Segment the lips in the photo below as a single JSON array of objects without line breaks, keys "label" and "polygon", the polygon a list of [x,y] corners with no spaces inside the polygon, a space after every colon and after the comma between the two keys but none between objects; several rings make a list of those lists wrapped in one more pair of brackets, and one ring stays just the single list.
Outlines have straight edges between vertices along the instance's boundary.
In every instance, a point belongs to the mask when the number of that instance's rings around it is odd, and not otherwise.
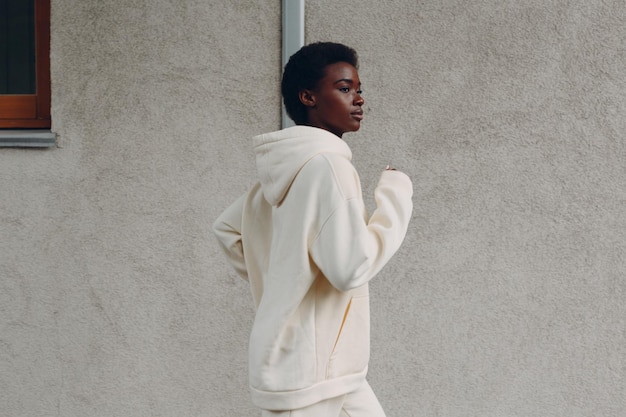
[{"label": "lips", "polygon": [[363,112],[364,111],[360,110],[351,113],[352,117],[357,120],[360,121],[363,119]]}]

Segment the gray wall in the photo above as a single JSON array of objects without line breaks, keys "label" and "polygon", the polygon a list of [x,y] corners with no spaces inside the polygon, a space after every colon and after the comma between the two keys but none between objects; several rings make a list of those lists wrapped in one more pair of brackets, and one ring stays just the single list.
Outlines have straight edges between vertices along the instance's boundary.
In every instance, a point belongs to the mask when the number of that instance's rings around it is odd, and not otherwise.
[{"label": "gray wall", "polygon": [[[626,4],[618,0],[496,1],[492,0],[356,1],[311,0],[306,3],[306,41],[333,40],[353,45],[360,53],[367,114],[360,133],[346,135],[371,209],[373,187],[381,169],[390,162],[414,179],[416,209],[404,247],[372,284],[372,356],[370,380],[389,416],[608,416],[623,417],[626,412],[626,116]],[[0,149],[0,416],[256,416],[248,398],[246,367],[247,338],[253,314],[248,288],[226,265],[209,230],[218,213],[253,182],[254,172],[250,136],[280,127],[280,5],[278,1],[116,1],[52,0],[52,115],[60,146],[47,150]]]}]

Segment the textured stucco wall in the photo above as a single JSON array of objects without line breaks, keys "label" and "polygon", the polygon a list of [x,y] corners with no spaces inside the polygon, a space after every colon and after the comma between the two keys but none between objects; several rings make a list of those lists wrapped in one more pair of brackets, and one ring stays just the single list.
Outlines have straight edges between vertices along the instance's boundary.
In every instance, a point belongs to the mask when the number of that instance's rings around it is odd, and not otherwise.
[{"label": "textured stucco wall", "polygon": [[[306,2],[306,42],[328,39],[352,44],[360,53],[367,114],[360,133],[347,135],[368,201],[380,171],[388,162],[409,173],[415,183],[415,211],[405,246],[372,284],[373,346],[370,380],[389,416],[602,416],[623,417],[626,412],[626,115],[626,4],[615,0],[500,1],[313,0]],[[253,314],[247,288],[226,265],[210,233],[210,223],[254,178],[249,137],[279,127],[280,7],[279,1],[52,0],[52,127],[59,135],[59,148],[47,150],[0,149],[0,416],[256,416],[248,398],[246,367],[247,337]]]},{"label": "textured stucco wall", "polygon": [[252,314],[247,290],[224,265],[209,229],[212,221],[235,193],[243,192],[252,173],[248,138],[257,132],[275,129],[281,121],[277,85],[280,75],[280,8],[272,1],[117,1],[52,0],[52,40],[51,53],[53,130],[59,134],[59,148],[43,151],[0,149],[0,402],[0,417],[47,416],[234,416],[250,414],[246,370],[247,334]]},{"label": "textured stucco wall", "polygon": [[350,139],[365,189],[373,184],[376,170],[389,162],[408,172],[415,181],[415,211],[407,241],[396,258],[373,285],[373,354],[370,378],[390,416],[626,416],[626,132],[626,4],[622,1],[396,1],[317,1],[307,3],[307,41],[330,38],[352,44],[360,51],[367,112],[362,131]]}]

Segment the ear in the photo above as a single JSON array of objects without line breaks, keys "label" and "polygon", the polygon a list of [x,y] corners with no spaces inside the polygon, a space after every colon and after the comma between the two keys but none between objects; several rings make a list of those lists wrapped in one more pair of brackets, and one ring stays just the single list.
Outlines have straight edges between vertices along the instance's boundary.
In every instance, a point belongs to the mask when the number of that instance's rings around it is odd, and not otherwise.
[{"label": "ear", "polygon": [[306,89],[299,92],[299,98],[302,104],[307,107],[315,107],[316,105],[315,95],[314,94],[311,90]]}]

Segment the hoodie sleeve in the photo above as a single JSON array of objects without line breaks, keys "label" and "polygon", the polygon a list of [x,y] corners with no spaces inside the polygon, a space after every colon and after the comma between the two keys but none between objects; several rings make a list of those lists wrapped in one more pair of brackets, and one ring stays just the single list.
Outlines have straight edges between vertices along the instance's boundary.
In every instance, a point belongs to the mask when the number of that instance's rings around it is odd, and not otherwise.
[{"label": "hoodie sleeve", "polygon": [[310,247],[310,254],[315,263],[333,286],[342,291],[346,291],[363,285],[376,275],[395,253],[405,237],[412,211],[412,183],[407,175],[399,171],[386,170],[382,174],[375,191],[376,209],[367,222],[363,217],[363,203],[360,195],[345,199],[341,202],[324,223],[318,235]]},{"label": "hoodie sleeve", "polygon": [[213,230],[221,247],[227,256],[229,261],[233,266],[238,274],[247,281],[248,277],[243,250],[241,230],[242,216],[243,207],[246,197],[246,193],[239,198],[220,215],[213,225]]}]

